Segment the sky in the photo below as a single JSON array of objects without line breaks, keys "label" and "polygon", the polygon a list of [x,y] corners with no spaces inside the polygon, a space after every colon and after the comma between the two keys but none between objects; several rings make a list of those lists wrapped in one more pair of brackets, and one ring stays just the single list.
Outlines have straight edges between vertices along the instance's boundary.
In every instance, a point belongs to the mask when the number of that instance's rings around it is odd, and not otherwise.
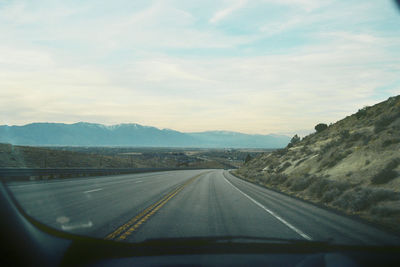
[{"label": "sky", "polygon": [[14,1],[0,0],[0,124],[21,125],[34,122],[53,122],[72,123],[81,121],[106,124],[136,123],[186,132],[224,130],[255,134],[305,134],[311,132],[318,122],[333,123],[365,106],[375,104],[400,93],[400,13],[391,0],[257,0],[139,1],[124,0],[62,1],[52,0]]}]

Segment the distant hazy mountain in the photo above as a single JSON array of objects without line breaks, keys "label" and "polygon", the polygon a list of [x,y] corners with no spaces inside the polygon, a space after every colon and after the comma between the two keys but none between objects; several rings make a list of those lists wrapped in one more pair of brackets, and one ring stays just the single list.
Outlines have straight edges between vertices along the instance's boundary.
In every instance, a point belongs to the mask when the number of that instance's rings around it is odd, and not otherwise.
[{"label": "distant hazy mountain", "polygon": [[108,126],[97,124],[80,122],[74,124],[52,123],[34,123],[21,126],[0,126],[0,142],[22,145],[50,145],[73,146],[141,146],[164,147],[195,147],[236,148],[279,148],[287,145],[290,137],[282,135],[251,135],[234,132],[218,131],[213,131],[194,133],[184,133],[167,129],[159,129],[154,127],[144,126],[137,124],[123,124]]}]

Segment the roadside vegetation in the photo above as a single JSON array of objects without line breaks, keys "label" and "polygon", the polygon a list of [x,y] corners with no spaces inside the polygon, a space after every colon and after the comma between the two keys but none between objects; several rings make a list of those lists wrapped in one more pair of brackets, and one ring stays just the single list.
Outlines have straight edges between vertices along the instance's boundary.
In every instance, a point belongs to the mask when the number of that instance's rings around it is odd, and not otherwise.
[{"label": "roadside vegetation", "polygon": [[0,144],[0,168],[181,168],[191,167],[194,168],[222,168],[229,169],[236,168],[242,165],[247,156],[254,157],[259,154],[269,150],[231,149],[202,149],[160,148],[110,147],[45,147],[17,146],[9,144]]},{"label": "roadside vegetation", "polygon": [[363,218],[400,232],[400,96],[396,96],[374,106],[362,108],[356,113],[330,125],[319,123],[315,128],[316,132],[309,135],[300,140],[297,135],[293,137],[289,145],[284,149],[259,155],[249,161],[233,173],[242,178],[266,187],[270,188],[353,215],[359,216]]}]

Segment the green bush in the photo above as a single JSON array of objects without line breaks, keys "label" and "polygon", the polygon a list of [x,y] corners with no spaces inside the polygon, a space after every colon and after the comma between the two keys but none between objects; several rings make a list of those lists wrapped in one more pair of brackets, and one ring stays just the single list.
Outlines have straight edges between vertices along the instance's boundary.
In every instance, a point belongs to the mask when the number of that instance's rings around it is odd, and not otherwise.
[{"label": "green bush", "polygon": [[278,157],[281,157],[285,155],[288,151],[287,149],[279,149],[275,151],[274,150],[274,155]]},{"label": "green bush", "polygon": [[371,183],[374,184],[384,184],[392,180],[398,176],[396,175],[398,175],[396,171],[384,169],[382,170],[371,178]]},{"label": "green bush", "polygon": [[315,131],[316,129],[317,133],[321,132],[329,127],[328,126],[328,125],[324,123],[320,123],[315,126]]},{"label": "green bush", "polygon": [[343,139],[347,139],[350,135],[349,130],[342,130],[340,133],[341,138]]},{"label": "green bush", "polygon": [[378,133],[385,129],[388,126],[398,118],[400,117],[400,112],[398,112],[393,114],[387,115],[383,115],[379,120],[378,119],[374,125],[375,127],[374,129],[375,133]]},{"label": "green bush", "polygon": [[286,175],[282,174],[275,174],[277,175],[272,175],[267,177],[266,179],[266,183],[274,186],[279,185],[280,185],[286,182],[288,177]]},{"label": "green bush", "polygon": [[384,184],[392,180],[398,176],[398,174],[394,169],[400,164],[400,160],[399,158],[395,158],[387,164],[384,168],[371,178],[371,183],[374,184]]},{"label": "green bush", "polygon": [[386,147],[390,145],[400,143],[400,138],[395,138],[393,139],[389,139],[384,141],[382,144],[383,147]]},{"label": "green bush", "polygon": [[358,110],[358,111],[355,115],[357,119],[360,119],[366,116],[367,114],[367,109],[368,107],[367,106],[363,108]]},{"label": "green bush", "polygon": [[372,138],[372,136],[370,135],[363,135],[362,142],[363,140],[363,145],[367,145],[370,141]]},{"label": "green bush", "polygon": [[335,166],[336,165],[350,154],[352,153],[351,150],[347,150],[340,152],[336,150],[337,151],[333,151],[329,156],[325,157],[321,163],[320,168],[330,168]]},{"label": "green bush", "polygon": [[364,135],[361,133],[353,133],[355,134],[351,134],[349,138],[349,141],[353,142],[357,141],[361,139],[363,139]]},{"label": "green bush", "polygon": [[400,163],[400,158],[395,158],[393,159],[386,165],[386,169],[390,169],[392,170],[396,168],[397,168],[397,167]]},{"label": "green bush", "polygon": [[351,188],[351,184],[350,184],[346,182],[341,182],[333,180],[331,180],[323,178],[314,178],[313,180],[314,182],[309,186],[308,190],[311,195],[320,199],[325,203],[328,203],[332,201],[340,195],[346,190],[350,188]]},{"label": "green bush", "polygon": [[302,191],[309,187],[312,183],[314,181],[315,177],[311,176],[309,177],[302,177],[291,179],[293,180],[291,184],[290,189],[293,191]]},{"label": "green bush", "polygon": [[311,195],[318,198],[321,198],[324,192],[326,187],[329,183],[329,180],[321,178],[315,178],[313,183],[309,186],[308,190],[310,194]]},{"label": "green bush", "polygon": [[290,143],[294,145],[295,144],[299,142],[300,142],[301,139],[300,138],[296,133],[292,138],[290,142]]},{"label": "green bush", "polygon": [[354,212],[365,210],[374,205],[382,201],[395,200],[399,200],[399,193],[390,190],[378,188],[373,188],[358,187],[352,190],[349,190],[344,193],[336,200],[332,204],[335,206],[346,209],[352,211],[356,211]]},{"label": "green bush", "polygon": [[247,154],[246,159],[245,157],[244,163],[247,164],[250,160],[251,162],[252,158],[250,154]]},{"label": "green bush", "polygon": [[343,192],[344,191],[340,191],[338,188],[333,188],[324,192],[321,199],[323,203],[329,203],[333,201],[333,200],[338,198]]},{"label": "green bush", "polygon": [[252,173],[251,176],[250,175],[248,176],[252,177],[256,182],[261,183],[265,182],[266,177],[261,173]]},{"label": "green bush", "polygon": [[324,146],[321,149],[319,154],[319,158],[318,161],[319,161],[323,158],[323,154],[327,153],[331,148],[336,147],[340,145],[340,141],[338,140],[332,140],[332,141],[328,143]]}]

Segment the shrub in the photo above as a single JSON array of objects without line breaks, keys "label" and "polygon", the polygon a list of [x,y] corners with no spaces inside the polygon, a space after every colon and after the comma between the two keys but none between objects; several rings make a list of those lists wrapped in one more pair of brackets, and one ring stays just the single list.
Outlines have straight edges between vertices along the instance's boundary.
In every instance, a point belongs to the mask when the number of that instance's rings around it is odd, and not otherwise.
[{"label": "shrub", "polygon": [[328,156],[330,157],[325,157],[325,158],[321,163],[321,168],[327,167],[329,168],[333,167],[339,163],[342,160],[348,156],[352,152],[349,150],[348,150],[341,152],[335,151]]},{"label": "shrub", "polygon": [[[400,215],[400,203],[395,202],[394,205],[379,205],[375,207],[372,208],[371,211],[372,214],[384,217],[389,217],[396,215]],[[383,202],[382,204],[384,204]]]},{"label": "shrub", "polygon": [[400,117],[400,112],[397,113],[388,115],[382,115],[380,119],[376,121],[374,130],[376,134],[377,133],[381,132],[383,130],[398,118]]},{"label": "shrub", "polygon": [[291,187],[293,183],[293,179],[287,179],[284,185],[288,188],[290,188]]},{"label": "shrub", "polygon": [[357,119],[360,119],[366,116],[367,114],[367,109],[368,107],[367,106],[363,108],[358,110],[359,111],[355,114]]},{"label": "shrub", "polygon": [[309,150],[307,146],[305,144],[300,150],[301,153],[305,153],[308,154],[309,152]]},{"label": "shrub", "polygon": [[392,170],[396,168],[397,168],[397,167],[400,163],[400,158],[395,158],[393,159],[386,165],[386,169],[390,169]]},{"label": "shrub", "polygon": [[284,149],[279,149],[274,152],[275,156],[280,157],[286,154],[288,150]]},{"label": "shrub", "polygon": [[263,174],[259,173],[254,173],[256,174],[252,174],[251,176],[254,180],[258,182],[262,182],[265,181],[265,176]]},{"label": "shrub", "polygon": [[350,141],[357,141],[363,138],[365,136],[361,133],[353,133],[355,134],[351,134],[349,140]]},{"label": "shrub", "polygon": [[299,142],[300,142],[301,139],[300,138],[296,133],[292,138],[290,142],[290,143],[294,145],[295,144]]},{"label": "shrub", "polygon": [[344,158],[340,152],[338,155],[337,153],[334,157],[330,158],[330,162],[329,160],[325,166],[329,168],[334,167],[336,165]]},{"label": "shrub", "polygon": [[347,139],[350,135],[349,130],[342,130],[340,133],[341,138],[343,139]]},{"label": "shrub", "polygon": [[316,177],[309,176],[311,177],[306,177],[294,178],[292,183],[290,187],[291,190],[294,191],[300,191],[304,190],[309,187],[315,178]]},{"label": "shrub", "polygon": [[374,184],[384,184],[388,182],[397,177],[397,172],[393,170],[390,170],[384,169],[382,170],[371,178],[371,183]]},{"label": "shrub", "polygon": [[314,178],[313,180],[314,182],[310,185],[308,190],[311,195],[320,199],[325,203],[328,203],[332,201],[340,195],[346,190],[350,188],[351,188],[351,184],[347,182],[341,182],[333,180],[331,180],[323,178]]},{"label": "shrub", "polygon": [[282,167],[277,170],[277,172],[282,172],[292,165],[291,163],[287,161],[287,162],[284,163]]},{"label": "shrub", "polygon": [[395,158],[387,164],[384,168],[371,178],[371,183],[374,184],[384,184],[388,182],[397,177],[398,173],[395,171],[393,170],[400,164],[400,160],[399,158]]},{"label": "shrub", "polygon": [[386,147],[390,145],[400,143],[400,138],[394,138],[396,139],[391,139],[385,140],[382,144],[383,147]]},{"label": "shrub", "polygon": [[282,174],[275,174],[277,175],[272,175],[267,178],[266,181],[268,184],[273,185],[278,185],[282,184],[286,181],[288,177],[286,175]]},{"label": "shrub", "polygon": [[328,143],[324,146],[321,149],[319,155],[320,153],[321,160],[322,158],[322,154],[325,154],[326,153],[332,148],[339,145],[340,143],[340,141],[338,141],[332,140],[332,141]]},{"label": "shrub", "polygon": [[319,178],[315,178],[314,182],[309,186],[308,190],[311,195],[318,198],[321,198],[326,186],[328,185],[329,181],[326,179]]},{"label": "shrub", "polygon": [[362,187],[358,187],[353,190],[349,190],[344,193],[336,200],[332,204],[338,207],[357,212],[358,211],[366,210],[368,208],[382,201],[393,200],[399,200],[399,193],[387,189],[375,188],[376,189]]},{"label": "shrub", "polygon": [[362,142],[363,140],[363,145],[367,145],[370,141],[372,138],[372,136],[370,135],[363,135]]},{"label": "shrub", "polygon": [[328,125],[324,123],[320,123],[316,125],[315,128],[315,129],[318,133],[323,131],[324,130],[328,128]]},{"label": "shrub", "polygon": [[323,193],[321,200],[325,203],[329,203],[333,201],[333,200],[338,198],[343,192],[337,188],[333,188]]},{"label": "shrub", "polygon": [[251,162],[252,158],[248,153],[247,155],[244,162],[246,165],[250,160]]}]

